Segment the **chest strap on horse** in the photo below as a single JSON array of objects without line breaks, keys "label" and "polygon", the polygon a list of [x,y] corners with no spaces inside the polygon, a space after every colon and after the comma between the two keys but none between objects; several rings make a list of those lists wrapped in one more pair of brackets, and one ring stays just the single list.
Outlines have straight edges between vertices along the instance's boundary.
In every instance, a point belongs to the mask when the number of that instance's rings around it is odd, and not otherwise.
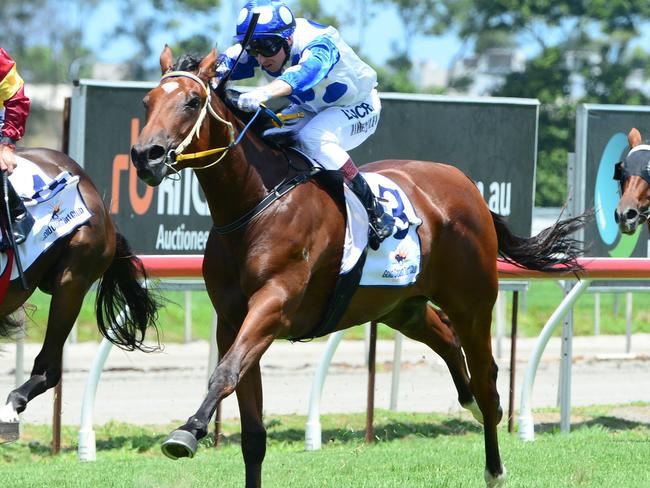
[{"label": "chest strap on horse", "polygon": [[320,168],[313,167],[308,171],[299,174],[287,181],[283,181],[271,190],[268,195],[261,200],[257,205],[233,222],[225,226],[212,226],[217,234],[224,235],[230,233],[243,227],[249,223],[254,218],[265,210],[277,200],[296,187],[306,182],[319,172],[323,170]]}]

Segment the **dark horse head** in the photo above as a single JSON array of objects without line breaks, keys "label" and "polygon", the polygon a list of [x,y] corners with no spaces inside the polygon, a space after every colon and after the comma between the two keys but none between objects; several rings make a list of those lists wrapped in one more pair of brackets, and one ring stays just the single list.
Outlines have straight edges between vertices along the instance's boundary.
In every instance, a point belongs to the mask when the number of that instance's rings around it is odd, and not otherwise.
[{"label": "dark horse head", "polygon": [[638,226],[647,221],[650,207],[650,145],[642,142],[641,133],[634,127],[628,134],[628,141],[630,150],[625,159],[617,164],[614,178],[619,181],[621,197],[615,211],[615,220],[623,234],[634,234]]}]

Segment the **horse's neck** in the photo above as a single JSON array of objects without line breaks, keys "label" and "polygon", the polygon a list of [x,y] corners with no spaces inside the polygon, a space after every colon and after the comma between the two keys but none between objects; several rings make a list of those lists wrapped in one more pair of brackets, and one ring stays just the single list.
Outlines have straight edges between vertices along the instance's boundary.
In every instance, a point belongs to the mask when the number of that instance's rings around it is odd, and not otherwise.
[{"label": "horse's neck", "polygon": [[[272,169],[272,159],[277,158],[277,154],[251,134],[247,134],[239,145],[228,152],[221,162],[207,169],[194,171],[203,189],[215,225],[222,226],[231,223],[256,205],[281,178]],[[229,139],[224,125],[214,119],[210,130],[213,135],[210,147],[222,147],[227,146]],[[234,124],[236,136],[240,133],[243,126],[228,110],[219,115]]]}]

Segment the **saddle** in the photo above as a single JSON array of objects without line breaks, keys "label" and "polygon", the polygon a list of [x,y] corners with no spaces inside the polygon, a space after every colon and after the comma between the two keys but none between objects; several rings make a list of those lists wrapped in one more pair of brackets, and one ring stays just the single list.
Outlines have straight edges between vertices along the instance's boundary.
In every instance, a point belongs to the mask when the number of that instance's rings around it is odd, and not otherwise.
[{"label": "saddle", "polygon": [[2,217],[0,220],[0,226],[2,226],[2,240],[0,240],[0,252],[4,253],[20,244],[24,242],[29,234],[33,226],[35,221],[32,215],[26,208],[22,198],[18,195],[11,182],[7,181],[7,204],[4,203],[4,194],[0,203],[1,208],[0,213]]}]

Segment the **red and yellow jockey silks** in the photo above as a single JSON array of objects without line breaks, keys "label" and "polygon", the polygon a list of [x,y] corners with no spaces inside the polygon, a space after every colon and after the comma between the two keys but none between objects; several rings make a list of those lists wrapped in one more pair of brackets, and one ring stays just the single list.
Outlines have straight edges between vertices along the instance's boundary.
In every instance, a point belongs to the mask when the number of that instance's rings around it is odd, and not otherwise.
[{"label": "red and yellow jockey silks", "polygon": [[0,101],[4,107],[4,123],[0,132],[0,137],[8,137],[16,141],[22,137],[25,131],[26,120],[29,113],[30,101],[24,94],[24,83],[17,71],[15,62],[11,57],[4,49],[0,47]]}]

